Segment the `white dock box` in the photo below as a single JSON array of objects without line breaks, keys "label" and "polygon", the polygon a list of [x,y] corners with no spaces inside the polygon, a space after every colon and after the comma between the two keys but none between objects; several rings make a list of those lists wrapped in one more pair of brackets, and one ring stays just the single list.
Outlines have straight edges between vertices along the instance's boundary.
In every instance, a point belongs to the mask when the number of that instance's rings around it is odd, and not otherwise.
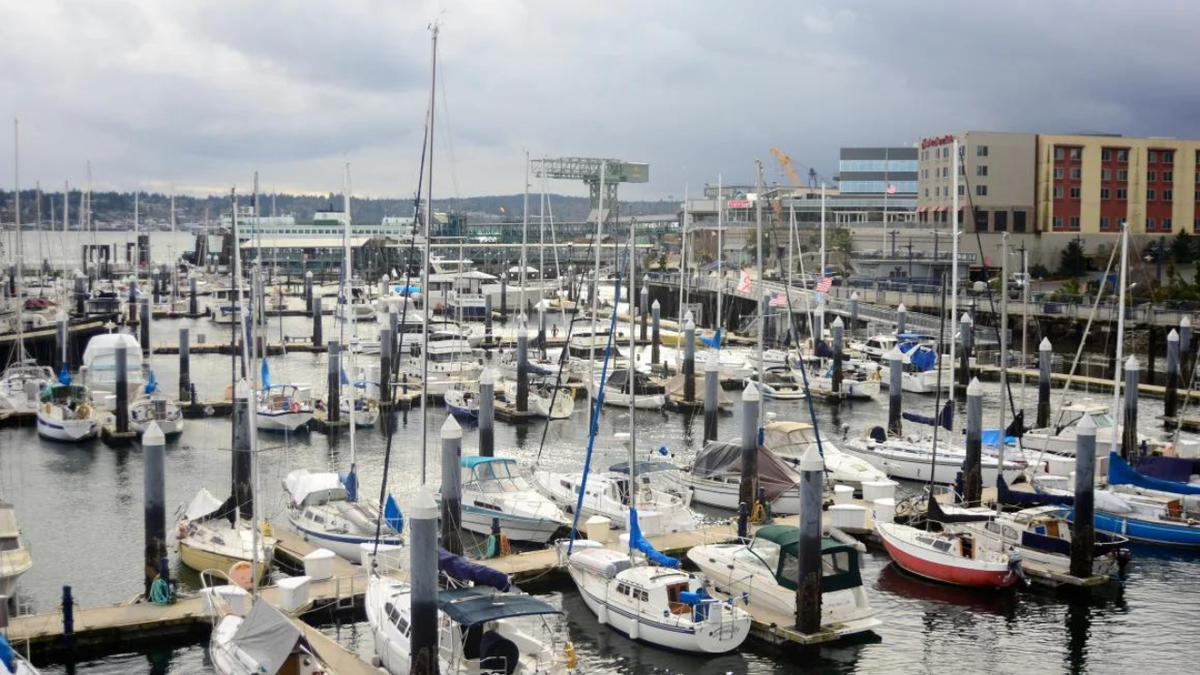
[{"label": "white dock box", "polygon": [[333,577],[333,565],[336,554],[328,549],[317,549],[308,554],[303,557],[305,576],[315,581],[325,580]]},{"label": "white dock box", "polygon": [[835,504],[849,504],[852,500],[854,491],[853,487],[846,485],[834,485],[833,487]]},{"label": "white dock box", "polygon": [[309,602],[309,594],[310,578],[306,576],[284,578],[276,584],[279,591],[279,602],[278,607],[283,613],[293,614],[304,608]]},{"label": "white dock box", "polygon": [[860,531],[866,527],[866,507],[854,504],[833,504],[828,510],[830,527],[850,531]]},{"label": "white dock box", "polygon": [[894,498],[896,488],[899,483],[889,480],[881,481],[864,481],[862,484],[862,500],[868,504],[872,504],[879,499]]},{"label": "white dock box", "polygon": [[603,543],[610,541],[611,531],[611,520],[602,516],[591,516],[585,523],[584,528],[587,538],[591,540]]},{"label": "white dock box", "polygon": [[874,499],[874,520],[877,522],[887,522],[889,523],[894,521],[895,505],[895,498]]},{"label": "white dock box", "polygon": [[250,606],[250,597],[249,592],[239,586],[231,584],[212,587],[201,593],[206,614],[213,616],[219,613],[213,602],[223,605],[222,611],[227,611],[233,615],[244,616],[248,613]]}]

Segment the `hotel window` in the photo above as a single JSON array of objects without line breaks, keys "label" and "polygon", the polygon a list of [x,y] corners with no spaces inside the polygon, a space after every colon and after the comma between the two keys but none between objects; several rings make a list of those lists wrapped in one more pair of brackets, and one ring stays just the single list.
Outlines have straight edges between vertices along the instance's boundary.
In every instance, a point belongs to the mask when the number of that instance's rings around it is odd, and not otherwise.
[{"label": "hotel window", "polygon": [[1162,163],[1168,165],[1173,165],[1174,155],[1173,151],[1164,151],[1162,154]]},{"label": "hotel window", "polygon": [[1165,231],[1170,231],[1172,226],[1172,220],[1169,218],[1163,218],[1161,222],[1161,229]]},{"label": "hotel window", "polygon": [[1073,161],[1078,161],[1081,159],[1082,149],[1080,148],[1070,148],[1070,159]]},{"label": "hotel window", "polygon": [[977,185],[975,192],[976,196],[987,196],[988,192],[987,191],[987,185]]},{"label": "hotel window", "polygon": [[1155,219],[1151,218],[1146,218],[1146,229],[1151,230],[1156,229]]},{"label": "hotel window", "polygon": [[1064,172],[1062,167],[1054,167],[1054,180],[1060,180],[1063,178]]},{"label": "hotel window", "polygon": [[1128,162],[1128,149],[1122,149],[1117,151],[1117,162]]},{"label": "hotel window", "polygon": [[1054,199],[1063,199],[1063,188],[1060,186],[1056,186],[1053,190]]},{"label": "hotel window", "polygon": [[1200,190],[1197,190],[1194,195],[1194,201],[1199,202],[1200,202]]},{"label": "hotel window", "polygon": [[958,191],[958,195],[961,196],[965,196],[965,186],[961,184],[959,184],[957,189]]},{"label": "hotel window", "polygon": [[942,167],[942,177],[948,177],[949,173],[949,167]]},{"label": "hotel window", "polygon": [[1110,190],[1106,187],[1102,187],[1100,191],[1101,200],[1108,200],[1110,197]]},{"label": "hotel window", "polygon": [[1111,179],[1111,169],[1102,169],[1101,173],[1101,177],[1102,181],[1107,181]]},{"label": "hotel window", "polygon": [[976,177],[984,177],[988,176],[988,167],[985,165],[978,165],[976,168]]},{"label": "hotel window", "polygon": [[1162,175],[1162,181],[1166,183],[1173,183],[1173,171],[1164,171]]},{"label": "hotel window", "polygon": [[1156,190],[1151,188],[1152,189],[1147,189],[1146,193],[1146,197],[1147,201],[1156,201]]},{"label": "hotel window", "polygon": [[1081,176],[1081,169],[1077,168],[1071,168],[1071,180],[1080,180]]},{"label": "hotel window", "polygon": [[929,197],[929,190],[928,188],[924,188],[924,197],[927,198]]},{"label": "hotel window", "polygon": [[1053,228],[1056,230],[1062,230],[1062,216],[1053,216]]},{"label": "hotel window", "polygon": [[1007,221],[1008,212],[1004,211],[996,211],[993,213],[994,225],[994,229],[997,231],[1007,231],[1008,228]]},{"label": "hotel window", "polygon": [[1013,212],[1013,232],[1025,232],[1026,228],[1026,211],[1018,210]]},{"label": "hotel window", "polygon": [[1111,160],[1111,151],[1108,149],[1102,149],[1101,154],[1101,160],[1106,162]]},{"label": "hotel window", "polygon": [[1147,183],[1156,182],[1157,178],[1157,173],[1154,171],[1147,171]]},{"label": "hotel window", "polygon": [[1108,217],[1100,217],[1100,229],[1105,230],[1109,229],[1109,223],[1110,221]]},{"label": "hotel window", "polygon": [[1158,155],[1157,151],[1148,151],[1148,163],[1151,164],[1157,163],[1158,159]]},{"label": "hotel window", "polygon": [[1162,192],[1162,200],[1165,202],[1173,202],[1173,190],[1169,189],[1164,189]]},{"label": "hotel window", "polygon": [[1080,199],[1081,193],[1081,189],[1078,187],[1070,187],[1070,197],[1077,200]]},{"label": "hotel window", "polygon": [[1064,159],[1065,155],[1064,148],[1060,147],[1055,147],[1054,154],[1054,159],[1060,161]]},{"label": "hotel window", "polygon": [[1080,226],[1080,218],[1077,216],[1071,216],[1069,222],[1069,226],[1071,230],[1078,230]]},{"label": "hotel window", "polygon": [[[1127,189],[1123,188],[1118,188],[1116,191],[1116,196],[1117,200],[1123,201],[1127,199]],[[1196,194],[1200,197],[1200,191]]]},{"label": "hotel window", "polygon": [[1200,218],[1198,218],[1194,220],[1194,232],[1200,233]]},{"label": "hotel window", "polygon": [[1128,182],[1128,170],[1121,169],[1117,171],[1117,180],[1120,182]]},{"label": "hotel window", "polygon": [[976,148],[976,157],[988,157],[988,146],[984,145],[977,145]]}]

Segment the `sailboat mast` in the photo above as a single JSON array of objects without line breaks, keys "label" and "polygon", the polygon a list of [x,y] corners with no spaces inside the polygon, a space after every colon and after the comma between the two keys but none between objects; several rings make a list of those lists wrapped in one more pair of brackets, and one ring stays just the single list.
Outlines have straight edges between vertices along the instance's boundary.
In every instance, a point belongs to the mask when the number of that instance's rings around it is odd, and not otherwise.
[{"label": "sailboat mast", "polygon": [[69,198],[69,182],[64,180],[63,203],[63,211],[62,230],[64,233],[68,231],[69,225],[69,209],[70,205]]},{"label": "sailboat mast", "polygon": [[[762,205],[763,173],[762,162],[756,159],[756,196],[755,201],[757,268],[758,281],[757,286],[757,302],[759,331],[757,349],[757,366],[759,383],[763,383],[764,365],[764,338],[766,330],[765,320],[764,279],[764,266],[765,252],[763,243]],[[765,406],[759,404],[758,411],[757,429],[762,432]]]},{"label": "sailboat mast", "polygon": [[19,121],[14,118],[14,179],[15,199],[14,203],[16,236],[17,240],[16,263],[16,281],[14,285],[16,289],[16,322],[18,345],[15,360],[10,356],[10,361],[19,362],[25,359],[23,336],[24,321],[23,316],[24,301],[23,296],[23,261],[24,255],[23,238],[21,219],[19,175]]},{"label": "sailboat mast", "polygon": [[[345,258],[342,295],[345,299],[342,322],[344,333],[344,327],[347,321],[353,321],[354,316],[350,306],[350,299],[352,292],[350,281],[352,266],[351,232],[352,226],[350,186],[350,166],[347,161],[344,171],[344,210],[345,214],[344,229],[344,258]],[[351,382],[349,394],[349,429],[351,474],[355,472],[356,468],[355,443],[355,412],[357,395]],[[340,405],[340,401],[330,401],[329,405]],[[353,350],[345,350],[350,352],[350,359],[354,358]],[[346,344],[343,337],[343,350]]]},{"label": "sailboat mast", "polygon": [[[725,203],[723,195],[723,183],[721,173],[718,177],[717,210],[718,214],[717,229],[717,248],[716,255],[718,278],[716,305],[716,315],[714,319],[714,330],[719,330],[723,320],[722,306],[724,281],[723,258],[723,219]],[[718,357],[722,342],[717,342]]]},{"label": "sailboat mast", "polygon": [[[634,328],[634,303],[630,297],[629,310],[630,321],[629,342],[630,353],[628,363],[629,411],[629,470],[630,510],[636,510],[637,489],[636,484],[636,382],[636,332]],[[629,236],[629,278],[634,280],[636,263],[635,232],[636,221],[631,218]],[[641,309],[646,312],[646,307]]]},{"label": "sailboat mast", "polygon": [[428,176],[426,184],[426,205],[424,223],[424,263],[422,267],[422,283],[421,288],[424,317],[422,331],[421,425],[421,484],[425,485],[427,481],[427,458],[428,428],[425,404],[428,398],[428,340],[429,322],[432,318],[430,307],[429,274],[433,209],[432,194],[434,130],[436,93],[436,67],[438,26],[435,22],[431,28],[432,36],[431,53],[431,82],[428,112]]},{"label": "sailboat mast", "polygon": [[[599,415],[593,403],[596,393],[595,373],[593,365],[595,361],[595,347],[597,323],[600,263],[601,259],[601,240],[603,231],[605,186],[607,162],[601,161],[600,184],[598,203],[596,236],[593,246],[595,250],[595,264],[593,272],[594,283],[592,287],[591,310],[591,333],[589,338],[588,391],[589,415]],[[590,419],[589,425],[593,424]]]},{"label": "sailboat mast", "polygon": [[[521,260],[521,268],[519,277],[521,285],[520,298],[520,316],[524,317],[527,306],[526,290],[527,278],[527,254],[529,207],[529,154],[526,150],[525,157],[524,206],[523,210]],[[525,330],[522,325],[519,330]]]},{"label": "sailboat mast", "polygon": [[[827,268],[826,247],[826,186],[822,182],[821,191],[820,235],[820,249],[819,254],[820,266],[817,277],[818,282],[825,277]],[[819,335],[814,337],[814,347],[824,337]]]},{"label": "sailboat mast", "polygon": [[[1120,419],[1121,382],[1123,374],[1123,344],[1125,320],[1125,305],[1128,259],[1128,222],[1122,223],[1119,282],[1116,291],[1118,295],[1118,320],[1114,369],[1112,408],[1113,421],[1112,428],[1111,448],[1115,451],[1120,447],[1120,425],[1115,421]],[[1125,391],[1126,396],[1136,396],[1137,392]]]},{"label": "sailboat mast", "polygon": [[[952,201],[951,214],[952,236],[951,291],[951,301],[950,322],[952,326],[958,315],[958,285],[959,277],[958,273],[959,251],[959,207],[958,190],[960,182],[959,140],[955,138],[952,145],[952,182],[951,191]],[[951,369],[950,388],[948,399],[953,411],[955,398],[956,341],[951,334],[949,341],[949,357]],[[951,414],[951,429],[947,439],[953,439],[954,417]],[[937,367],[941,369],[941,356],[939,352]]]}]

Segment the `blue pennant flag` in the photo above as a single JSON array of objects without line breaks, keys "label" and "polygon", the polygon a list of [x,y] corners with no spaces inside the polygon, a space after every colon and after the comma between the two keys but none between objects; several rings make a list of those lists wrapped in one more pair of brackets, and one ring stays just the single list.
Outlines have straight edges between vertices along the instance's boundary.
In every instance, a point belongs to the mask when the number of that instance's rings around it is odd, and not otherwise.
[{"label": "blue pennant flag", "polygon": [[72,379],[66,368],[65,363],[61,369],[58,378],[60,384],[65,385],[71,385]]},{"label": "blue pennant flag", "polygon": [[262,388],[263,390],[267,390],[271,388],[271,383],[268,362],[264,359],[261,363],[260,376]]},{"label": "blue pennant flag", "polygon": [[156,390],[158,384],[156,380],[155,375],[152,369],[149,374],[148,380],[144,387],[144,391],[146,395],[153,394]]}]

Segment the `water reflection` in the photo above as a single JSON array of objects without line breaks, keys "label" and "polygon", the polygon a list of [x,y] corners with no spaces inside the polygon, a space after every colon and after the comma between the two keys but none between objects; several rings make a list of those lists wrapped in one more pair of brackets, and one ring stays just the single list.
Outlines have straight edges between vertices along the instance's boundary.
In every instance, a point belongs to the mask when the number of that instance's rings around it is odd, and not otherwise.
[{"label": "water reflection", "polygon": [[961,615],[968,616],[973,612],[1008,618],[1014,615],[1016,603],[1015,594],[1010,591],[987,592],[928,581],[906,573],[893,563],[888,563],[880,570],[875,586],[876,590],[927,603],[935,603],[936,614],[947,616]]}]

